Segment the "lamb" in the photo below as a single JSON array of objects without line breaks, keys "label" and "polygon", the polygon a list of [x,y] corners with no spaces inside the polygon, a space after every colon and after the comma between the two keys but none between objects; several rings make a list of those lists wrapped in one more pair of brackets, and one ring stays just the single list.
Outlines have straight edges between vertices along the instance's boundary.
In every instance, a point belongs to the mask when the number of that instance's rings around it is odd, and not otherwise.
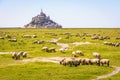
[{"label": "lamb", "polygon": [[103,66],[104,64],[108,64],[106,65],[109,66],[110,60],[108,59],[101,59],[100,62],[102,65]]},{"label": "lamb", "polygon": [[101,55],[99,53],[95,52],[93,54],[94,57],[100,59],[101,57]]}]

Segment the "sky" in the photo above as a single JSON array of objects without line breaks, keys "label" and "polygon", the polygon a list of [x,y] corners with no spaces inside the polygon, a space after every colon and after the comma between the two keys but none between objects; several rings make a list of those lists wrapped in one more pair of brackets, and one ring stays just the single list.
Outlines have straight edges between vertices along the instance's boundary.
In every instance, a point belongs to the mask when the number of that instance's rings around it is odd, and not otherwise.
[{"label": "sky", "polygon": [[32,18],[33,17],[39,14],[40,14],[41,8],[45,14],[46,12],[46,15],[49,15],[52,20],[63,26],[63,28],[100,28],[120,28],[120,0],[0,0],[0,27],[22,27],[30,22]]}]

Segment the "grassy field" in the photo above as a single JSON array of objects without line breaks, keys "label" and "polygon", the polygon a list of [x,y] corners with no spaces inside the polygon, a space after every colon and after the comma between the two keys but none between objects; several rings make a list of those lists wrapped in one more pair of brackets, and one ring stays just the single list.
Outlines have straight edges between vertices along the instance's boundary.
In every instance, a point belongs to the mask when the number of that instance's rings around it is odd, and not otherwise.
[{"label": "grassy field", "polygon": [[[12,52],[17,51],[15,52],[21,51],[25,51],[28,53],[28,57],[26,58],[45,57],[53,57],[57,56],[66,57],[72,57],[71,52],[77,50],[82,50],[84,53],[86,55],[81,57],[93,58],[92,53],[94,52],[98,52],[103,56],[101,57],[110,59],[110,63],[110,67],[91,65],[81,65],[77,67],[73,67],[65,66],[67,67],[58,64],[52,63],[39,62],[27,63],[25,64],[20,61],[22,60],[14,60],[11,58],[11,54],[0,54],[0,80],[90,80],[96,78],[97,76],[112,72],[112,70],[115,70],[111,66],[120,66],[120,46],[118,47],[111,46],[105,45],[104,44],[105,41],[113,42],[115,43],[120,42],[120,40],[117,40],[114,38],[119,37],[120,37],[120,29],[101,29],[95,28],[97,29],[0,29],[0,37],[4,37],[7,35],[11,36],[12,38],[16,38],[17,40],[17,42],[9,42],[8,40],[9,38],[0,39],[0,52]],[[62,39],[57,42],[61,43],[65,43],[70,45],[69,49],[64,54],[59,51],[50,53],[45,52],[41,51],[41,48],[44,46],[50,47],[54,47],[59,50],[60,46],[53,44],[47,42],[54,38],[60,38]],[[110,36],[110,39],[104,40],[92,40],[91,37],[82,36],[83,33],[94,34],[99,34],[103,36]],[[67,32],[71,33],[71,35],[76,35],[74,34],[78,33],[81,35],[78,37],[72,36],[68,39],[66,39],[66,35],[62,35]],[[118,74],[106,79],[102,79],[105,80],[120,80],[119,78],[120,73],[118,73]],[[90,42],[93,44],[87,44],[76,46],[72,44],[74,42]],[[34,39],[35,40],[43,40],[47,43],[39,44],[33,44]],[[21,37],[24,35],[37,35],[37,38],[25,38]],[[53,33],[57,35],[45,34],[48,33]]]}]

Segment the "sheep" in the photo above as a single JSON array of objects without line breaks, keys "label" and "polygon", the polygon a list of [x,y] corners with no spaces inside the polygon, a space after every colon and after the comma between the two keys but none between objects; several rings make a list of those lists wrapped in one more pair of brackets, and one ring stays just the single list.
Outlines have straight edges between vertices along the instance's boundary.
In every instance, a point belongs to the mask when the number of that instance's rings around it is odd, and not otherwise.
[{"label": "sheep", "polygon": [[91,38],[92,40],[99,39],[99,36],[92,36]]},{"label": "sheep", "polygon": [[36,38],[38,36],[34,35],[23,35],[23,38]]},{"label": "sheep", "polygon": [[32,38],[36,38],[38,36],[35,35],[31,35]]},{"label": "sheep", "polygon": [[110,60],[108,59],[101,59],[100,62],[102,65],[103,66],[104,64],[108,64],[106,65],[109,66]]},{"label": "sheep", "polygon": [[23,51],[19,51],[21,52],[18,52],[16,56],[16,60],[20,60],[20,56],[22,56],[24,52]]},{"label": "sheep", "polygon": [[119,47],[120,43],[116,43],[115,46],[115,47]]},{"label": "sheep", "polygon": [[48,51],[48,47],[44,47],[40,50],[45,51],[47,52]]},{"label": "sheep", "polygon": [[102,38],[106,39],[110,39],[110,37],[109,36],[105,36]]},{"label": "sheep", "polygon": [[40,40],[42,41],[38,40],[36,40],[32,42],[34,43],[32,44],[41,44],[45,42],[46,41]]},{"label": "sheep", "polygon": [[10,39],[7,41],[13,42],[17,42],[17,39]]},{"label": "sheep", "polygon": [[0,37],[0,39],[4,39],[4,37]]},{"label": "sheep", "polygon": [[101,55],[99,53],[95,52],[93,54],[94,57],[100,59],[101,57]]},{"label": "sheep", "polygon": [[65,53],[65,48],[60,48],[59,50],[60,52]]},{"label": "sheep", "polygon": [[56,52],[56,49],[54,48],[48,48],[48,51],[46,52]]},{"label": "sheep", "polygon": [[73,51],[72,54],[74,57],[77,57],[77,55],[75,51]]},{"label": "sheep", "polygon": [[27,56],[27,52],[25,52],[22,54],[23,58],[26,58]]},{"label": "sheep", "polygon": [[84,56],[83,52],[79,50],[75,51],[73,51],[72,54],[74,57],[78,57],[78,55]]},{"label": "sheep", "polygon": [[61,60],[60,63],[61,64],[65,66],[68,65],[72,66],[73,64],[73,59],[71,58],[65,58]]},{"label": "sheep", "polygon": [[98,64],[96,65],[100,66],[100,59],[95,59],[97,58],[93,59],[90,59],[90,64]]},{"label": "sheep", "polygon": [[112,42],[104,42],[104,45],[112,45]]},{"label": "sheep", "polygon": [[114,39],[119,40],[120,40],[120,37],[117,37]]},{"label": "sheep", "polygon": [[70,67],[74,65],[76,68],[79,64],[78,61],[73,58],[65,58],[61,60],[60,63],[60,64],[65,65],[63,66],[69,65]]},{"label": "sheep", "polygon": [[11,38],[11,36],[9,35],[5,35],[6,38]]},{"label": "sheep", "polygon": [[78,51],[77,49],[76,54],[83,56],[84,56],[83,52],[79,50]]},{"label": "sheep", "polygon": [[91,60],[88,58],[84,58],[84,64],[89,65],[87,64],[91,64]]},{"label": "sheep", "polygon": [[16,52],[13,52],[12,54],[12,58],[15,59],[17,55]]}]

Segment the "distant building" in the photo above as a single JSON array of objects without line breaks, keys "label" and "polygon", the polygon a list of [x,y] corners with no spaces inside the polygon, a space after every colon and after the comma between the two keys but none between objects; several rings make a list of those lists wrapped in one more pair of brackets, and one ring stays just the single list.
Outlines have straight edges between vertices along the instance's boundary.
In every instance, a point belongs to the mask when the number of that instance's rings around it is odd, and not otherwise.
[{"label": "distant building", "polygon": [[50,19],[50,16],[46,16],[46,14],[42,12],[44,11],[41,10],[40,14],[32,18],[32,21],[28,24],[23,27],[28,28],[61,28],[63,27]]}]

